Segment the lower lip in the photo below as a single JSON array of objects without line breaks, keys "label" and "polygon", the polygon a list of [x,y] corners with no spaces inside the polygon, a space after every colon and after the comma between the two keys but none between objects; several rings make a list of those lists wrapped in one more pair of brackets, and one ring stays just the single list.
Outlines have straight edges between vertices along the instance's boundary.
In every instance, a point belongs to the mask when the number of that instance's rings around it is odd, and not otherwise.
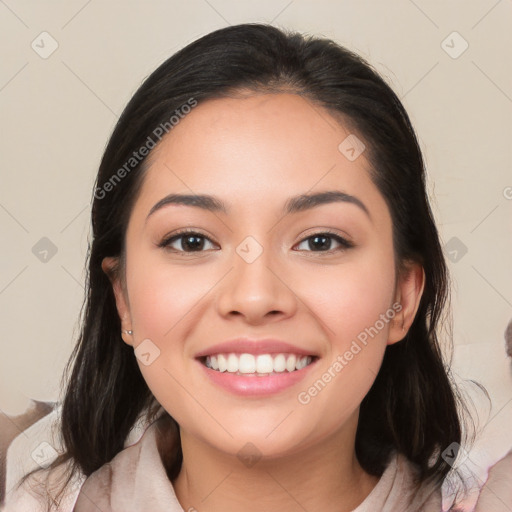
[{"label": "lower lip", "polygon": [[221,387],[235,394],[245,396],[263,396],[278,393],[298,383],[307,376],[318,360],[317,358],[311,363],[302,369],[291,372],[286,371],[277,373],[267,376],[252,375],[248,376],[242,376],[227,372],[220,372],[209,368],[199,361],[197,361],[201,368],[205,371],[208,378]]}]

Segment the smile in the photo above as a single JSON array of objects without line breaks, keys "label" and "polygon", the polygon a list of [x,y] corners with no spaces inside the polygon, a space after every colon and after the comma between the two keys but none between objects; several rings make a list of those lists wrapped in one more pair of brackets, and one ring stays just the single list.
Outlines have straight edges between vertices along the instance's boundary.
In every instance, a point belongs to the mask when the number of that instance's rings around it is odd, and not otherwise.
[{"label": "smile", "polygon": [[307,377],[316,365],[319,356],[288,353],[267,354],[231,353],[219,353],[197,358],[196,360],[210,382],[227,392],[239,396],[259,398],[279,393],[296,386]]},{"label": "smile", "polygon": [[300,370],[311,364],[315,356],[304,356],[292,353],[262,354],[255,355],[248,353],[228,353],[211,355],[204,358],[204,364],[209,368],[220,373],[227,372],[233,374],[247,376],[266,376],[286,372],[292,372]]}]

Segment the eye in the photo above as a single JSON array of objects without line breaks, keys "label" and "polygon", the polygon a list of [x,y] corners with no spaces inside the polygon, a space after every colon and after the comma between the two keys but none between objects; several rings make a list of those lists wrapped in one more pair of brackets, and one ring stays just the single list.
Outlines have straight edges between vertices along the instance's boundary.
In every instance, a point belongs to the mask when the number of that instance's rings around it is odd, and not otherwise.
[{"label": "eye", "polygon": [[173,252],[191,253],[192,252],[200,252],[204,251],[205,243],[213,244],[209,238],[198,232],[190,230],[182,230],[170,237],[164,238],[158,245],[158,246],[169,250]]},{"label": "eye", "polygon": [[[307,242],[307,247],[311,249],[311,252],[329,252],[329,253],[341,251],[354,247],[353,243],[334,233],[328,231],[326,232],[320,232],[312,235],[304,239],[299,245],[299,246]],[[331,249],[332,243],[334,241],[340,246],[336,249]]]},{"label": "eye", "polygon": [[[183,230],[165,238],[157,245],[173,252],[184,253],[204,252],[206,244],[214,245],[212,241],[205,235],[199,232],[190,230]],[[306,243],[311,252],[325,252],[330,253],[345,250],[354,247],[354,244],[337,234],[328,231],[324,231],[312,235],[304,239],[299,245]],[[334,249],[331,248],[333,241],[340,246]]]}]

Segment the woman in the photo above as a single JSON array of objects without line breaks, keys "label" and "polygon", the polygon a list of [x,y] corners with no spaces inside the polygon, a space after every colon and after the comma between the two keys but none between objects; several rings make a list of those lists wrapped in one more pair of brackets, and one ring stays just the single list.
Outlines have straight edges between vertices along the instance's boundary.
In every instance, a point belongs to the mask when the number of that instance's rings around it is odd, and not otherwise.
[{"label": "woman", "polygon": [[[70,473],[87,477],[73,510],[233,510],[440,511],[441,485],[452,466],[462,437],[457,394],[443,360],[438,336],[448,292],[447,269],[426,192],[423,160],[413,128],[400,101],[383,79],[361,58],[328,40],[285,33],[269,25],[245,24],[218,30],[192,43],[163,63],[141,86],[123,112],[103,156],[94,192],[87,296],[82,331],[70,363],[72,370],[62,405],[61,433],[66,450],[49,469],[69,464]],[[139,443],[125,448],[124,441],[140,417],[148,427]],[[60,496],[53,479],[44,484],[56,506]]]}]

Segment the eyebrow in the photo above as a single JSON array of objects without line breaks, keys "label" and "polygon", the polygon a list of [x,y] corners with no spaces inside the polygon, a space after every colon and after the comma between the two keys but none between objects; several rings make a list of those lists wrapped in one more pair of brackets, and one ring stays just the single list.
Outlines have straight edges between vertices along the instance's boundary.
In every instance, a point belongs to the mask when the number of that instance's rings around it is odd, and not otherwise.
[{"label": "eyebrow", "polygon": [[[362,201],[355,196],[339,191],[334,190],[311,194],[303,194],[289,198],[286,202],[283,208],[283,214],[288,215],[308,210],[321,205],[339,202],[353,204],[360,208],[371,220],[371,216],[368,209]],[[151,209],[145,221],[154,213],[158,210],[169,205],[182,205],[200,208],[207,211],[228,214],[229,208],[226,204],[215,196],[196,194],[192,195],[182,194],[169,194],[156,203]]]}]

